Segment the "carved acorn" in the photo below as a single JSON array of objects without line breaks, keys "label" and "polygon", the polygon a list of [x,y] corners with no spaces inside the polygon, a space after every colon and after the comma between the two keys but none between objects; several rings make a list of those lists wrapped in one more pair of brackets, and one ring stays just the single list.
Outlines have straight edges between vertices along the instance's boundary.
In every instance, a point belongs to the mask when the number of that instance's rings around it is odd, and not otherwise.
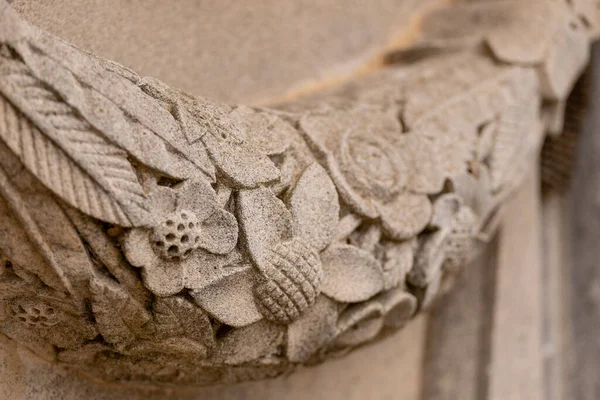
[{"label": "carved acorn", "polygon": [[299,318],[307,309],[313,305],[320,291],[322,272],[321,261],[312,246],[306,245],[301,239],[295,238],[289,241],[280,243],[269,250],[259,268],[261,275],[255,289],[255,297],[263,314],[267,319],[280,323],[287,324]]}]

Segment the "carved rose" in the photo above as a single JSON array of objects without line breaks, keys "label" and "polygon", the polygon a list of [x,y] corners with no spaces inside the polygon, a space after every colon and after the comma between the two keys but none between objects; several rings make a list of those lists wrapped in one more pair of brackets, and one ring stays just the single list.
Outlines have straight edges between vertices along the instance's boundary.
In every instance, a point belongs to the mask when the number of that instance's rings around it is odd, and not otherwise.
[{"label": "carved rose", "polygon": [[409,179],[409,171],[407,165],[414,157],[405,153],[406,148],[398,120],[392,114],[366,108],[364,110],[338,111],[325,114],[312,114],[301,119],[300,124],[306,139],[317,156],[327,168],[342,198],[355,212],[370,218],[379,218],[387,234],[396,239],[406,239],[420,232],[427,224],[431,215],[431,205],[426,195],[406,190]]},{"label": "carved rose", "polygon": [[232,214],[218,206],[216,195],[211,186],[204,181],[186,182],[174,190],[158,187],[156,197],[163,214],[152,228],[136,228],[127,233],[124,240],[125,255],[131,264],[143,270],[142,276],[146,287],[158,296],[167,296],[177,293],[185,288],[195,289],[194,282],[199,281],[206,270],[214,267],[218,256],[230,253],[237,244],[238,227],[236,219]]}]

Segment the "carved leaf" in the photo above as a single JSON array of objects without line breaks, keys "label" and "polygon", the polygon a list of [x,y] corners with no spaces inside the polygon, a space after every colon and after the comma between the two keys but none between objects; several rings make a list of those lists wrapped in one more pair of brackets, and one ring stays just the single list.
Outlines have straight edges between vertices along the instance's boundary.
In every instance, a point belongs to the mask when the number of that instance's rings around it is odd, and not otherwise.
[{"label": "carved leaf", "polygon": [[23,200],[0,169],[0,186],[2,197],[0,201],[0,241],[3,251],[12,262],[22,266],[28,271],[38,276],[45,284],[54,289],[63,292],[70,292],[72,288],[59,264],[57,263],[51,250],[45,241],[28,209],[24,205]]},{"label": "carved leaf", "polygon": [[184,336],[201,344],[211,351],[216,345],[213,329],[208,317],[199,307],[180,297],[156,297],[153,308],[156,327],[158,336],[167,337]]},{"label": "carved leaf", "polygon": [[515,171],[520,167],[519,162],[523,157],[518,156],[524,152],[532,151],[535,140],[535,136],[539,134],[534,126],[538,123],[539,104],[540,100],[537,91],[537,85],[533,70],[529,69],[522,72],[529,79],[524,79],[519,87],[513,89],[511,96],[512,100],[510,105],[500,116],[492,154],[489,160],[492,189],[497,192],[503,184],[511,181]]},{"label": "carved leaf", "polygon": [[[70,204],[88,214],[105,221],[127,226],[140,222],[149,217],[149,210],[141,187],[124,151],[106,140],[72,109],[31,75],[26,67],[13,59],[8,59],[3,52],[0,56],[0,73],[2,80],[0,91],[26,114],[27,119],[4,98],[0,98],[0,137],[32,173],[51,190]],[[13,82],[10,88],[3,82]]]},{"label": "carved leaf", "polygon": [[189,143],[195,147],[204,145],[215,165],[226,180],[235,187],[252,188],[264,183],[271,182],[279,178],[279,170],[267,156],[258,152],[247,139],[246,134],[236,123],[236,118],[228,113],[229,108],[201,99],[191,100],[177,106],[177,116],[183,128]]},{"label": "carved leaf", "polygon": [[122,286],[127,290],[139,301],[145,305],[150,305],[151,296],[149,291],[145,289],[142,282],[130,266],[124,259],[122,251],[107,235],[103,230],[101,223],[68,206],[64,206],[63,209],[91,251],[109,271]]},{"label": "carved leaf", "polygon": [[274,195],[269,189],[263,188],[240,191],[237,198],[238,216],[242,231],[245,237],[247,249],[255,262],[260,265],[268,252],[273,246],[282,241],[291,238],[293,234],[292,216],[285,206],[285,204]]},{"label": "carved leaf", "polygon": [[290,207],[299,236],[308,244],[312,245],[317,251],[324,249],[330,242],[336,229],[339,216],[339,203],[335,186],[325,170],[318,163],[312,163],[303,173],[292,192],[289,202]]},{"label": "carved leaf", "polygon": [[[408,96],[406,108],[403,112],[404,121],[412,130],[429,138],[433,141],[437,151],[443,150],[448,143],[449,133],[456,133],[460,141],[452,145],[460,144],[459,153],[454,150],[450,154],[463,157],[463,165],[470,160],[469,155],[475,151],[476,128],[502,112],[509,106],[520,87],[529,85],[537,80],[532,75],[532,69],[497,64],[482,55],[463,55],[461,60],[455,60],[456,56],[441,64],[433,77],[418,73],[408,89],[420,82],[426,81],[426,88],[414,87],[419,94]],[[452,166],[458,164],[453,156]],[[445,163],[449,160],[440,159]]]},{"label": "carved leaf", "polygon": [[[141,86],[145,83],[133,72],[127,71],[130,76],[125,77],[114,71],[123,71],[125,68],[92,56],[43,32],[36,32],[31,39],[30,45],[34,51],[29,51],[25,44],[17,46],[28,64],[32,66],[42,79],[60,93],[62,97],[80,112],[93,125],[145,164],[174,177],[189,177],[200,171],[210,178],[214,178],[214,169],[205,152],[189,147],[180,134],[180,129],[172,115],[157,100],[142,91]],[[123,135],[121,131],[113,129],[119,121],[123,122],[121,112],[125,115],[126,121],[131,127],[132,136]],[[61,83],[62,78],[70,74],[81,84],[74,86]],[[45,70],[40,60],[53,65]],[[101,114],[100,110],[109,111],[110,118]],[[81,89],[81,95],[74,96],[75,92],[77,88]]]},{"label": "carved leaf", "polygon": [[358,302],[366,300],[381,291],[384,286],[383,270],[379,262],[368,252],[353,246],[347,245],[336,245],[325,250],[321,255],[321,259],[323,266],[323,274],[322,293],[336,300],[343,302]]},{"label": "carved leaf", "polygon": [[589,60],[589,45],[588,34],[583,24],[577,18],[572,18],[568,21],[564,21],[563,26],[552,37],[552,42],[549,49],[544,63],[540,68],[540,80],[543,95],[548,98],[553,99],[563,100],[567,97],[578,77],[582,72]]},{"label": "carved leaf", "polygon": [[90,282],[91,304],[97,327],[99,331],[107,342],[120,345],[129,344],[138,338],[142,338],[146,337],[153,331],[154,327],[150,313],[138,302],[135,300],[117,284],[103,278],[97,277]]},{"label": "carved leaf", "polygon": [[206,175],[214,180],[214,168],[208,159],[208,155],[199,154],[194,163],[190,162],[187,157],[139,122],[129,117],[112,101],[91,86],[81,84],[69,70],[59,62],[44,54],[37,49],[33,49],[25,43],[21,43],[17,48],[34,74],[57,92],[70,105],[75,109],[95,128],[104,134],[104,136],[124,149],[143,163],[161,172],[174,177],[186,178],[192,176],[199,169]]},{"label": "carved leaf", "polygon": [[184,337],[172,337],[160,340],[145,340],[137,341],[126,347],[123,352],[127,354],[150,357],[155,357],[156,354],[167,355],[176,358],[180,363],[182,360],[195,362],[207,358],[207,350],[204,345]]}]

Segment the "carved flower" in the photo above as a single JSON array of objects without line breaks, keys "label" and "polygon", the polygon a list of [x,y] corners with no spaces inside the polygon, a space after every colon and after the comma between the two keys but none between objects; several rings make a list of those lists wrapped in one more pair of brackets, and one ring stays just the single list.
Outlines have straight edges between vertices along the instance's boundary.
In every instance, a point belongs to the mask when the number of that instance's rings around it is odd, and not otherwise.
[{"label": "carved flower", "polygon": [[[431,215],[431,205],[424,191],[414,190],[412,186],[418,186],[411,174],[419,173],[413,164],[415,155],[410,153],[415,146],[410,146],[402,134],[399,122],[393,115],[365,107],[348,111],[337,111],[324,114],[312,114],[301,119],[300,125],[304,134],[312,149],[328,170],[343,200],[357,213],[370,218],[379,218],[387,234],[396,239],[405,239],[413,236],[422,230],[427,224]],[[436,176],[435,186],[441,186],[443,179]],[[419,153],[427,154],[428,147],[420,146]]]},{"label": "carved flower", "polygon": [[214,267],[219,255],[229,254],[236,247],[238,231],[237,221],[233,215],[219,206],[215,192],[206,181],[187,181],[175,190],[159,187],[155,196],[161,204],[160,208],[163,213],[152,228],[136,228],[127,233],[124,242],[125,255],[132,265],[142,268],[144,283],[155,295],[166,296],[174,294],[185,288],[194,289],[194,282],[199,281],[206,270]]},{"label": "carved flower", "polygon": [[52,345],[62,348],[70,348],[80,345],[86,341],[94,338],[97,334],[96,330],[83,318],[65,311],[58,303],[51,300],[44,300],[34,297],[17,297],[7,302],[3,310],[0,325],[0,331],[10,337],[28,345],[40,355],[52,358],[54,353]]}]

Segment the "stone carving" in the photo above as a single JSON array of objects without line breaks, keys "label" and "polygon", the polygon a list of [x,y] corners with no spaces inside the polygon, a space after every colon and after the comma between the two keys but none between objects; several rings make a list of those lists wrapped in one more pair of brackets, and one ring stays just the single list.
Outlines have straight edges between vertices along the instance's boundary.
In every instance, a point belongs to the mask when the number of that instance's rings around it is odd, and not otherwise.
[{"label": "stone carving", "polygon": [[[531,8],[515,1],[471,2],[438,10],[425,18],[422,35],[409,51],[424,54],[419,61],[389,66],[345,86],[272,109],[225,105],[187,95],[151,78],[142,78],[124,67],[83,52],[22,21],[4,0],[0,2],[0,332],[49,361],[102,380],[161,382],[200,385],[272,377],[294,369],[299,364],[319,362],[380,338],[404,326],[419,310],[426,310],[449,280],[464,267],[493,228],[493,213],[524,175],[547,130],[553,130],[565,99],[588,59],[590,17],[582,3],[536,1]],[[551,103],[555,117],[542,116],[542,102]]]}]

